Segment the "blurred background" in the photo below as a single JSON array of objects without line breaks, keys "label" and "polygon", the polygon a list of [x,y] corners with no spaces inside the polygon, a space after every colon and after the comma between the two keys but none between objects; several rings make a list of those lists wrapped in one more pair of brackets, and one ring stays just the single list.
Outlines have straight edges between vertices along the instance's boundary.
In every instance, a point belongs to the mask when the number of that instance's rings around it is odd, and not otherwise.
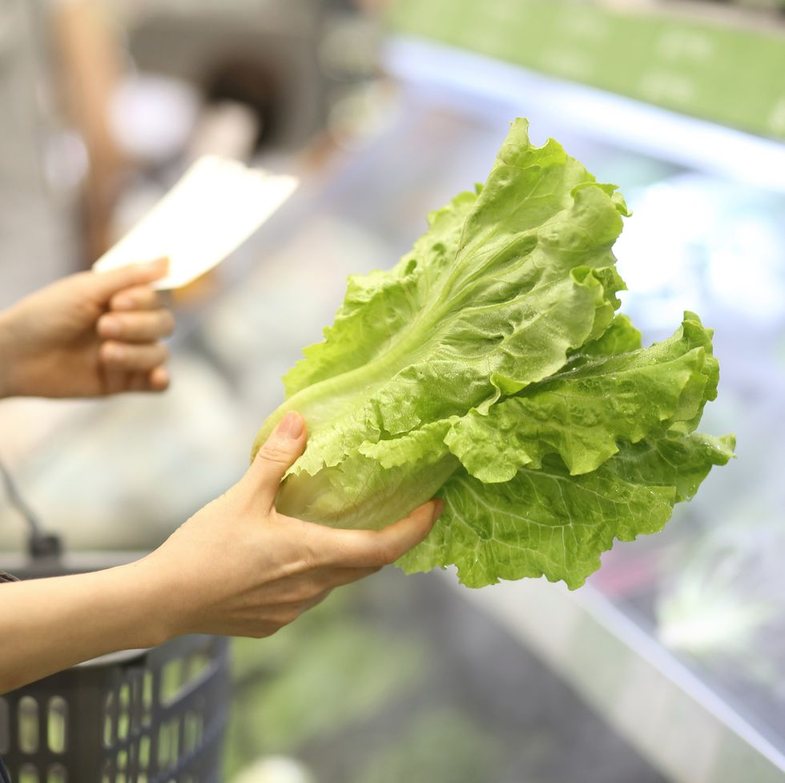
[{"label": "blurred background", "polygon": [[[537,142],[554,135],[601,180],[619,184],[634,212],[617,247],[620,269],[630,288],[623,305],[650,341],[668,335],[689,308],[714,327],[722,374],[719,399],[707,408],[702,430],[738,434],[738,460],[708,479],[694,503],[679,509],[663,535],[615,547],[589,585],[574,593],[535,580],[468,591],[449,572],[407,578],[393,568],[340,594],[271,639],[233,643],[233,700],[225,747],[225,781],[237,783],[765,783],[785,780],[785,192],[785,1],[775,0],[217,0],[0,0],[0,307],[62,275],[87,268],[168,190],[194,158],[210,151],[303,178],[297,194],[220,269],[173,295],[179,329],[172,341],[172,389],[160,398],[127,397],[99,402],[1,401],[0,454],[41,519],[73,550],[148,550],[242,473],[257,426],[282,399],[281,376],[332,319],[349,274],[390,267],[424,229],[426,213],[486,176],[511,118],[528,116]],[[5,498],[0,498],[0,552],[24,549],[24,526]]]}]

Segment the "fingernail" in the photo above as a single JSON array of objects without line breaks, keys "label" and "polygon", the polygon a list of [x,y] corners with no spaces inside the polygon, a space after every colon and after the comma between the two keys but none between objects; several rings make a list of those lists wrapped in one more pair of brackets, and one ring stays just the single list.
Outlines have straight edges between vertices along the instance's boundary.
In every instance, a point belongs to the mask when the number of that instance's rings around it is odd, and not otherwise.
[{"label": "fingernail", "polygon": [[436,521],[441,515],[444,509],[444,502],[440,499],[436,499],[434,505],[434,509],[432,517],[432,521]]},{"label": "fingernail", "polygon": [[302,434],[304,426],[304,419],[297,413],[290,410],[284,417],[279,424],[277,430],[278,434],[291,439],[298,439]]}]

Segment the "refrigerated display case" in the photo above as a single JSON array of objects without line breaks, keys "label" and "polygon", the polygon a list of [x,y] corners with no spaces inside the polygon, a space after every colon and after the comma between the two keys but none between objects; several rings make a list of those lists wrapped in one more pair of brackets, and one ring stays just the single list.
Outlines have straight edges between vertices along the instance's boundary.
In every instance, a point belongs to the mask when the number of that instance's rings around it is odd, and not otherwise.
[{"label": "refrigerated display case", "polygon": [[[248,746],[298,752],[320,771],[319,781],[385,781],[384,768],[406,773],[405,759],[378,738],[396,735],[436,781],[518,781],[766,783],[785,780],[785,528],[783,524],[785,445],[785,146],[772,129],[700,119],[567,80],[441,43],[400,36],[390,38],[383,57],[387,78],[375,86],[376,132],[314,164],[296,158],[276,164],[298,168],[305,182],[299,193],[223,268],[220,287],[210,300],[182,312],[172,367],[175,384],[166,398],[79,405],[42,447],[21,454],[15,465],[19,481],[45,520],[63,533],[70,548],[149,547],[243,471],[256,427],[282,399],[281,375],[332,320],[348,275],[391,266],[424,229],[424,215],[485,176],[512,117],[529,116],[535,138],[556,137],[601,180],[619,184],[633,211],[617,248],[620,269],[630,288],[622,303],[650,341],[665,337],[686,309],[694,309],[713,327],[722,374],[719,399],[707,407],[703,427],[711,433],[737,432],[738,458],[718,475],[710,475],[695,502],[679,508],[663,534],[614,547],[591,582],[576,592],[540,580],[509,583],[474,591],[459,587],[452,572],[407,578],[394,571],[355,589],[345,614],[295,624],[284,640],[253,648],[238,695]],[[269,687],[271,671],[297,682],[287,663],[311,674],[311,693]],[[309,729],[295,739],[281,728],[284,703],[291,726]],[[344,694],[366,687],[376,699],[353,701]],[[436,760],[427,754],[429,742],[441,749]],[[260,677],[259,701],[248,699]]]}]

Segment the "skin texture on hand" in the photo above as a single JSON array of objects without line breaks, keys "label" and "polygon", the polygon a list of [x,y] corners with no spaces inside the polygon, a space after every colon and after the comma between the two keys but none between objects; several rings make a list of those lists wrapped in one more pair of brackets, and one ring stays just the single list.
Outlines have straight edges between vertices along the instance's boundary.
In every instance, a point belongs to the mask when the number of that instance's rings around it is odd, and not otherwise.
[{"label": "skin texture on hand", "polygon": [[333,588],[358,580],[393,562],[426,536],[441,510],[440,501],[431,501],[413,511],[409,516],[380,531],[335,529],[281,515],[274,507],[275,497],[284,474],[306,447],[305,423],[300,415],[292,412],[286,415],[261,449],[244,477],[222,496],[199,511],[142,563],[171,586],[169,594],[178,596],[176,604],[168,610],[173,633],[201,632],[256,637],[268,636],[326,597]]},{"label": "skin texture on hand", "polygon": [[194,632],[255,637],[269,636],[327,596],[335,587],[359,580],[398,558],[426,536],[441,511],[440,501],[432,501],[414,510],[409,516],[379,531],[333,529],[287,517],[276,512],[274,502],[282,477],[305,448],[306,436],[303,418],[290,412],[262,447],[246,474],[227,492],[195,514],[152,554],[130,565],[89,574],[0,585],[0,638],[14,642],[0,645],[0,693],[95,656],[122,649],[153,646],[181,634]]},{"label": "skin texture on hand", "polygon": [[161,391],[168,387],[169,377],[165,365],[168,356],[166,348],[160,341],[172,333],[175,321],[150,284],[166,274],[167,262],[163,259],[154,263],[98,273],[86,272],[67,277],[30,295],[0,315],[0,396],[89,397],[132,391]]}]

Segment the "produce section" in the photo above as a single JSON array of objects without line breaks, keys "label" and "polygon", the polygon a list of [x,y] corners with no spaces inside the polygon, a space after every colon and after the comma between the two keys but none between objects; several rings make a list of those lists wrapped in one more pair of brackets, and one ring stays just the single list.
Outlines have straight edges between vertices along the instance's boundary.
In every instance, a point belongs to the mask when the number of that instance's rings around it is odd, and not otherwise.
[{"label": "produce section", "polygon": [[736,13],[726,4],[706,2],[605,2],[601,0],[551,2],[547,0],[491,0],[480,6],[469,1],[457,4],[451,0],[404,0],[394,6],[393,22],[403,34],[429,38],[565,79],[594,86],[655,105],[779,139],[785,138],[785,88],[780,78],[785,62],[781,41],[785,24],[780,14],[756,15],[747,5],[746,13]]},{"label": "produce section", "polygon": [[[303,155],[260,149],[254,163],[302,178],[300,190],[200,289],[179,300],[168,395],[53,404],[29,400],[4,401],[0,415],[6,441],[1,455],[45,526],[62,534],[68,551],[89,549],[98,564],[106,550],[148,550],[245,471],[256,427],[337,368],[359,367],[356,386],[340,393],[365,405],[380,388],[363,376],[381,339],[393,339],[434,309],[409,262],[422,273],[449,240],[424,218],[464,191],[471,210],[514,117],[530,118],[531,155],[542,155],[551,136],[611,191],[593,187],[613,230],[602,235],[609,265],[628,285],[599,275],[607,329],[590,334],[598,313],[594,301],[582,335],[566,348],[574,375],[559,364],[536,380],[503,366],[476,400],[464,375],[451,375],[450,395],[392,389],[379,438],[360,404],[345,404],[339,426],[314,432],[300,495],[293,480],[286,510],[315,517],[336,497],[306,487],[331,460],[357,481],[347,492],[368,490],[335,442],[352,437],[378,464],[409,460],[419,474],[424,453],[461,463],[461,481],[495,494],[524,468],[527,486],[504,493],[505,508],[439,479],[418,501],[442,485],[449,502],[442,532],[464,519],[463,533],[425,543],[402,564],[409,575],[393,568],[342,591],[271,639],[233,642],[233,711],[226,747],[225,781],[258,783],[267,774],[309,783],[502,783],[525,780],[540,783],[774,783],[785,779],[785,604],[783,503],[785,364],[785,158],[779,127],[781,14],[771,3],[656,2],[520,3],[530,22],[507,26],[514,3],[488,3],[489,14],[428,0],[392,9],[398,36],[387,38],[373,95],[373,125],[357,138]],[[686,481],[683,465],[624,496],[625,513],[599,512],[574,494],[603,479],[641,443],[673,426],[679,439],[711,454]],[[587,545],[539,544],[519,520],[564,513],[593,522]],[[697,56],[705,44],[713,53],[691,76],[690,100],[650,74]],[[438,411],[422,429],[404,427],[408,400],[456,400],[460,410]],[[0,505],[0,549],[19,549],[23,529],[11,509]],[[623,371],[635,377],[626,417],[614,384],[604,385],[604,370]],[[380,291],[407,306],[392,325],[368,304]],[[642,70],[612,70],[647,41],[659,55]],[[731,48],[750,66],[711,92]],[[427,451],[398,443],[452,418]],[[502,556],[492,533],[512,530],[514,557]],[[422,344],[443,336],[445,317],[428,324]],[[502,276],[494,271],[471,294],[480,300]],[[615,356],[598,358],[593,348],[611,343]],[[601,431],[585,423],[588,410],[602,421]],[[404,482],[391,494],[408,503]],[[498,394],[482,414],[468,412]],[[568,487],[561,502],[548,487]],[[727,18],[745,20],[728,33]],[[326,398],[314,396],[314,416]],[[661,451],[663,468],[675,454]]]}]

